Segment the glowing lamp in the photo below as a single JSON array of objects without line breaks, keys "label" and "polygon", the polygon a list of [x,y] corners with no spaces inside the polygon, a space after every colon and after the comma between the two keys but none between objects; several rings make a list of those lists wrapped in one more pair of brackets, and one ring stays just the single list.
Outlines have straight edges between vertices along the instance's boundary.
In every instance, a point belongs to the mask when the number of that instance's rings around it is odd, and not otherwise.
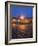
[{"label": "glowing lamp", "polygon": [[13,19],[13,21],[16,21],[16,19]]},{"label": "glowing lamp", "polygon": [[24,19],[24,16],[20,16],[20,19]]}]

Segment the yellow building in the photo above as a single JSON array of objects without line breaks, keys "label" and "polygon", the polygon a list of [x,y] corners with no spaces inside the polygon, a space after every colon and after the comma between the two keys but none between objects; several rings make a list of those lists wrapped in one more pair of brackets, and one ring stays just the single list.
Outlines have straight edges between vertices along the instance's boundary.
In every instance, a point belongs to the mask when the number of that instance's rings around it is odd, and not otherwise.
[{"label": "yellow building", "polygon": [[[23,19],[18,18],[20,19],[15,20],[17,19],[13,19],[11,22],[12,27],[17,28],[19,30],[24,30],[28,29],[28,26],[30,24],[32,24],[32,19],[22,18]],[[20,24],[15,24],[18,22]],[[29,26],[29,27],[30,27],[31,26]],[[28,24],[28,25],[27,25],[27,24]]]}]

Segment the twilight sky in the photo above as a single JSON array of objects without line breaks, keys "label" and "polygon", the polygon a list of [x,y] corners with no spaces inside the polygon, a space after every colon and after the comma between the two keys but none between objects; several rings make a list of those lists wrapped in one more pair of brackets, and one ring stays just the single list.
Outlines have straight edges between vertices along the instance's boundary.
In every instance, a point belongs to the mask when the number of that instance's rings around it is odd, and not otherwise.
[{"label": "twilight sky", "polygon": [[32,14],[33,11],[31,10],[34,8],[30,7],[22,6],[15,5],[11,5],[10,9],[11,15],[12,16],[17,17],[22,15],[26,17],[32,17],[33,12]]}]

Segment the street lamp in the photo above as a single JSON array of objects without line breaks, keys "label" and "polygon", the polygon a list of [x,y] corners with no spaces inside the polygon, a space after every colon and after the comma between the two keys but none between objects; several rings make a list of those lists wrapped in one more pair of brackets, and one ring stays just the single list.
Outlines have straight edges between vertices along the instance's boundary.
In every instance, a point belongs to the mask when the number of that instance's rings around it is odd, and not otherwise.
[{"label": "street lamp", "polygon": [[20,16],[20,19],[24,19],[24,16]]}]

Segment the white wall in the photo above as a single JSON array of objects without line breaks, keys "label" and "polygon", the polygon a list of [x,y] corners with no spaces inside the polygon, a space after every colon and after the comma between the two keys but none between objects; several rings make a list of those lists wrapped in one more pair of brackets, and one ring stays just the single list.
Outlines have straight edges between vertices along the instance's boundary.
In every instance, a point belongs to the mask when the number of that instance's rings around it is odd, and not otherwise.
[{"label": "white wall", "polygon": [[[5,1],[7,0],[0,0],[0,46],[6,46],[4,45],[5,41]],[[38,43],[33,43],[29,44],[24,44],[16,45],[17,46],[38,46]],[[13,1],[17,1],[28,2],[34,2],[38,3],[38,0],[13,0]],[[11,1],[12,1],[12,0],[11,0]],[[14,46],[15,46],[15,45],[14,45]]]},{"label": "white wall", "polygon": [[38,3],[37,5],[37,43],[38,41]]}]

